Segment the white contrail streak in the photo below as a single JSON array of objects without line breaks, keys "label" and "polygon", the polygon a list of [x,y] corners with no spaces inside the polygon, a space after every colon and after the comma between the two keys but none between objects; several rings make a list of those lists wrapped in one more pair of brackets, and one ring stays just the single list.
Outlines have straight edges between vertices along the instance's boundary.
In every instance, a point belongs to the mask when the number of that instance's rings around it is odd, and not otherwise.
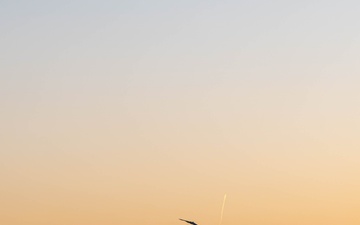
[{"label": "white contrail streak", "polygon": [[219,225],[223,224],[222,223],[224,208],[226,199],[226,195],[225,193],[223,200],[223,202],[221,212],[220,220]]}]

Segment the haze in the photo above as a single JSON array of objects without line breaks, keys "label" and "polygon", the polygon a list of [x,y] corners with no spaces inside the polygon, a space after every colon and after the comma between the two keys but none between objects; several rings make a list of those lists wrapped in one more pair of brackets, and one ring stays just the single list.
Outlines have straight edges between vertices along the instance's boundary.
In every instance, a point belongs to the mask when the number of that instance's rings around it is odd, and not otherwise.
[{"label": "haze", "polygon": [[178,218],[188,219],[202,225],[218,225],[223,197],[227,193],[222,225],[321,225],[360,225],[360,162],[359,142],[360,126],[360,66],[360,3],[356,1],[264,1],[198,1],[194,0],[170,1],[153,0],[91,1],[80,0],[48,1],[2,0],[0,4],[0,181],[0,225],[182,225]]}]

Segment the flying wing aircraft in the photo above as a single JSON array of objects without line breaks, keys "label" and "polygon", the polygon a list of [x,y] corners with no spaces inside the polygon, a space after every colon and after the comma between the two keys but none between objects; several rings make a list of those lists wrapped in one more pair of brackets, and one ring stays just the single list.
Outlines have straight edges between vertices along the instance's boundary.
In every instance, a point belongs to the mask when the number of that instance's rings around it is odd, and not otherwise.
[{"label": "flying wing aircraft", "polygon": [[179,220],[186,222],[193,225],[197,225],[195,222],[186,220],[180,218]]}]

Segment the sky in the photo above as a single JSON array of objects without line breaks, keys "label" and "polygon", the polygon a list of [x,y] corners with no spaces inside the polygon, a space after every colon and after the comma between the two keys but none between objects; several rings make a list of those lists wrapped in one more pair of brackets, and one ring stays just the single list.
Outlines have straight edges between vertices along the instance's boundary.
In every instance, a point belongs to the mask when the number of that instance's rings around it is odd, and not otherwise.
[{"label": "sky", "polygon": [[0,5],[0,181],[0,224],[9,225],[157,225],[184,225],[178,218],[193,220],[200,225],[218,225],[223,198],[227,194],[222,225],[306,225],[315,224],[338,225],[360,224],[360,154],[359,149],[360,117],[360,50],[360,2],[344,0],[294,1],[277,0],[235,1],[231,0],[217,1],[186,0],[178,1],[151,0],[91,1],[1,0]]}]

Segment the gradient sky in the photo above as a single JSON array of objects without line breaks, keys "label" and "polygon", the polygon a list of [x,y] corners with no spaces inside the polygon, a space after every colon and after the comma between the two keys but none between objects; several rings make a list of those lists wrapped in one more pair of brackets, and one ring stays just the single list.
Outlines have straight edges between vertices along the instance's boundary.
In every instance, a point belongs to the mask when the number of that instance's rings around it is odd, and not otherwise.
[{"label": "gradient sky", "polygon": [[360,12],[360,1],[311,0],[295,1],[208,1],[186,0],[178,1],[152,0],[92,1],[88,0],[54,1],[1,0],[0,5],[0,213],[0,225],[181,225],[180,217],[196,221],[201,225],[218,225],[223,196],[227,193],[223,225],[318,225],[360,225],[360,140]]}]

